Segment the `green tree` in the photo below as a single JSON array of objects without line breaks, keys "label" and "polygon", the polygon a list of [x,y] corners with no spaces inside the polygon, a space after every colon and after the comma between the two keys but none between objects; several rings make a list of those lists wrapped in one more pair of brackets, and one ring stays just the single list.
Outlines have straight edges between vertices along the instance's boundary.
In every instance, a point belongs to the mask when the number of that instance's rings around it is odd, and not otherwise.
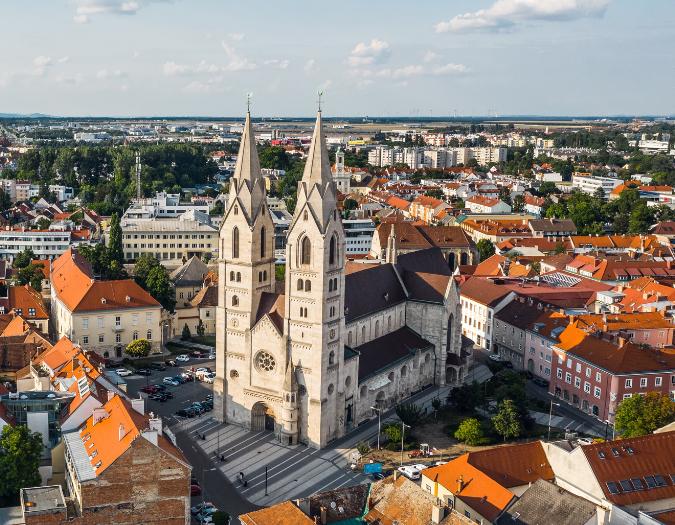
[{"label": "green tree", "polygon": [[18,284],[23,285],[29,284],[34,289],[38,291],[42,290],[42,282],[44,278],[43,265],[34,263],[18,270],[17,277]]},{"label": "green tree", "polygon": [[159,261],[154,257],[148,254],[142,254],[136,261],[134,268],[134,280],[143,288],[147,290],[147,282],[150,272],[155,268],[160,266]]},{"label": "green tree", "polygon": [[148,340],[144,339],[138,339],[131,342],[126,346],[125,351],[126,354],[132,357],[139,358],[147,357],[149,355],[151,348],[151,344]]},{"label": "green tree", "polygon": [[122,231],[119,217],[117,213],[113,213],[110,224],[109,237],[109,241],[107,246],[108,252],[108,258],[111,263],[116,261],[122,266],[124,262],[124,258],[122,236]]},{"label": "green tree", "polygon": [[565,205],[561,203],[553,203],[548,206],[546,210],[546,214],[545,214],[547,218],[557,218],[559,219],[567,217],[567,211]]},{"label": "green tree", "polygon": [[197,335],[200,336],[200,337],[205,335],[205,327],[203,322],[201,318],[200,318],[196,329]]},{"label": "green tree", "polygon": [[629,233],[647,233],[654,220],[654,215],[651,208],[642,200],[630,213],[628,224],[628,229]]},{"label": "green tree", "polygon": [[465,418],[460,424],[453,436],[459,441],[472,446],[478,445],[484,436],[481,424],[479,420],[475,418]]},{"label": "green tree", "polygon": [[[10,197],[4,190],[0,189],[0,211],[5,211],[9,209],[12,205]],[[3,170],[3,175],[4,173],[7,170]]]},{"label": "green tree", "polygon": [[625,438],[650,434],[655,430],[675,420],[675,404],[666,393],[649,392],[644,396],[638,395],[622,400],[617,409],[615,417],[615,430]]},{"label": "green tree", "polygon": [[46,230],[50,227],[51,221],[45,217],[41,217],[36,223],[37,229],[42,230]]},{"label": "green tree", "polygon": [[412,425],[416,424],[420,420],[422,416],[422,412],[420,408],[413,403],[404,403],[396,406],[395,411],[400,420],[404,422],[407,425]]},{"label": "green tree", "polygon": [[275,280],[278,281],[284,281],[285,275],[285,265],[283,264],[277,264],[279,265],[275,265]]},{"label": "green tree", "polygon": [[212,514],[212,519],[213,525],[228,525],[230,522],[230,516],[226,511],[219,510]]},{"label": "green tree", "polygon": [[396,423],[390,423],[392,424],[385,425],[382,429],[383,434],[387,437],[388,441],[392,443],[400,443],[402,438],[401,429],[401,425]]},{"label": "green tree", "polygon": [[18,253],[13,262],[13,268],[18,269],[27,267],[31,262],[36,257],[32,249],[27,247],[22,251]]},{"label": "green tree", "polygon": [[475,380],[472,384],[465,383],[459,387],[453,388],[448,397],[448,401],[460,412],[466,413],[473,412],[477,406],[481,403],[483,399],[481,386]]},{"label": "green tree", "polygon": [[39,486],[41,481],[38,469],[43,448],[42,437],[40,433],[33,433],[24,425],[6,425],[0,435],[0,480],[0,498],[5,498],[14,501],[18,501],[18,493],[21,488]]},{"label": "green tree", "polygon": [[181,337],[182,340],[189,340],[191,337],[191,332],[186,322],[182,330]]},{"label": "green tree", "polygon": [[173,312],[176,303],[175,294],[175,290],[166,269],[160,265],[151,269],[147,277],[146,284],[146,289],[168,312]]},{"label": "green tree", "polygon": [[495,254],[495,249],[494,244],[490,241],[486,239],[481,239],[475,244],[479,254],[480,262],[484,261],[490,257]]},{"label": "green tree", "polygon": [[519,213],[523,211],[524,210],[525,202],[524,196],[522,194],[518,194],[520,195],[516,195],[513,199],[512,206],[512,211],[515,213]]},{"label": "green tree", "polygon": [[513,401],[509,399],[504,399],[499,405],[498,412],[492,418],[492,424],[494,429],[497,434],[503,437],[504,441],[511,438],[516,438],[521,435],[523,428],[521,417],[517,408]]},{"label": "green tree", "polygon": [[605,193],[604,189],[600,186],[599,186],[594,193],[594,197],[599,200],[604,200],[605,198]]}]

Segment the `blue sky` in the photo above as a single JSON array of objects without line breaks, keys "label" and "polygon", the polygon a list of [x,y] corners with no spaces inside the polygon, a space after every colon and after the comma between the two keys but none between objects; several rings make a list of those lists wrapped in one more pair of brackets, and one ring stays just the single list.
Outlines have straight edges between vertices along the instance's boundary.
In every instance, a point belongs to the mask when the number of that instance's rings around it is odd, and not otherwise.
[{"label": "blue sky", "polygon": [[0,112],[39,112],[57,115],[193,115],[238,116],[245,110],[246,92],[253,92],[253,114],[263,116],[310,116],[316,109],[317,90],[324,89],[326,116],[393,115],[483,115],[487,113],[560,115],[671,114],[675,112],[672,89],[675,79],[675,3],[670,0],[416,0],[345,0],[341,2],[246,0],[0,0],[4,52],[0,74]]}]

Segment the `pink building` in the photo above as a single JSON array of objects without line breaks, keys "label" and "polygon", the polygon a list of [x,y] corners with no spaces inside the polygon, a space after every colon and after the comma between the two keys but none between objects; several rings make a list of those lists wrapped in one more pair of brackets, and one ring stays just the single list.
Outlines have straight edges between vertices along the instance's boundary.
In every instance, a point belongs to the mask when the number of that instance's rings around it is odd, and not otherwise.
[{"label": "pink building", "polygon": [[573,320],[560,335],[560,341],[553,346],[552,373],[548,392],[571,405],[604,421],[613,422],[618,405],[623,399],[639,394],[643,395],[649,392],[668,393],[675,400],[675,351],[643,347],[619,337],[599,337],[582,328],[578,320]]},{"label": "pink building", "polygon": [[600,330],[616,337],[622,337],[636,344],[649,346],[655,348],[660,348],[672,346],[675,332],[675,326],[670,319],[665,319],[665,311],[661,311],[614,314],[591,314],[578,316],[579,328]]},{"label": "pink building", "polygon": [[529,329],[526,336],[525,369],[537,376],[549,381],[551,380],[553,346],[558,343],[558,338],[568,324],[569,320],[568,316],[557,311],[548,311],[543,313],[536,320]]}]

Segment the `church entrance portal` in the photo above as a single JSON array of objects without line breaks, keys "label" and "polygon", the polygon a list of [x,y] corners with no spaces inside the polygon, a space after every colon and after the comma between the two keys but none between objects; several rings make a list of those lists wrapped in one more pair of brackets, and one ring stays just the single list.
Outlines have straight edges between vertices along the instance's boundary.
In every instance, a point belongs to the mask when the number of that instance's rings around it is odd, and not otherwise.
[{"label": "church entrance portal", "polygon": [[275,431],[275,418],[273,410],[264,403],[262,402],[258,402],[252,407],[251,414],[251,431]]}]

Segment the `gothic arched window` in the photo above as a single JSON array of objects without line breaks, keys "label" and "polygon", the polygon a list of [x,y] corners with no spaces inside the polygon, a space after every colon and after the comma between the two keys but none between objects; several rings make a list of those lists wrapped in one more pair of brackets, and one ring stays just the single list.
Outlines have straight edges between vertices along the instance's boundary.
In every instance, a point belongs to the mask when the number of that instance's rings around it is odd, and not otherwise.
[{"label": "gothic arched window", "polygon": [[238,296],[234,295],[231,302],[232,304],[232,306],[237,306],[239,305],[239,301]]},{"label": "gothic arched window", "polygon": [[260,257],[263,258],[266,256],[266,231],[265,227],[262,227],[260,233]]},{"label": "gothic arched window", "polygon": [[311,242],[307,236],[302,239],[301,246],[301,264],[306,265],[311,264]]},{"label": "gothic arched window", "polygon": [[299,291],[303,291],[304,287],[304,282],[302,279],[298,279],[297,284],[297,290]]},{"label": "gothic arched window", "polygon": [[308,220],[308,211],[306,210],[304,210],[303,215],[303,220],[306,221]]},{"label": "gothic arched window", "polygon": [[239,209],[237,205],[235,205],[234,208],[234,215],[238,215],[238,213]]},{"label": "gothic arched window", "polygon": [[241,274],[242,273],[238,272],[236,274],[236,280],[237,282],[241,282]]},{"label": "gothic arched window", "polygon": [[305,291],[311,291],[311,281],[309,280],[305,280]]},{"label": "gothic arched window", "polygon": [[234,281],[235,279],[235,273],[236,272],[232,271],[230,273],[230,281]]},{"label": "gothic arched window", "polygon": [[232,257],[235,258],[239,258],[239,231],[237,227],[234,227],[232,231]]},{"label": "gothic arched window", "polygon": [[334,265],[336,261],[337,243],[336,237],[332,236],[330,241],[329,250],[329,263],[330,265]]},{"label": "gothic arched window", "polygon": [[332,350],[329,354],[329,365],[333,365],[335,361],[335,352],[333,351]]}]

